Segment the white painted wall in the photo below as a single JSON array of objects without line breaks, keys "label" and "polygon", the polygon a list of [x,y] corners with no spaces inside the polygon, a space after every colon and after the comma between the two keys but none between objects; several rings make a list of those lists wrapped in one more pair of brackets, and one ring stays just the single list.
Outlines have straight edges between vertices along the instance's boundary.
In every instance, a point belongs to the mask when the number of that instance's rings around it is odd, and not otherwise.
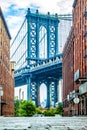
[{"label": "white painted wall", "polygon": [[27,100],[27,85],[26,85],[19,87],[15,87],[15,89],[14,93],[15,99],[20,99]]}]

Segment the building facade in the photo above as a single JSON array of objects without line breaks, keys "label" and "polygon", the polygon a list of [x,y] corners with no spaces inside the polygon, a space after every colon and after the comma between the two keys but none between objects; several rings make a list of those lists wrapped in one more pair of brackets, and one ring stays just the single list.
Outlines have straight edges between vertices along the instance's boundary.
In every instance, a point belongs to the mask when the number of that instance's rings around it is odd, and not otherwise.
[{"label": "building facade", "polygon": [[[73,77],[72,77],[73,83],[70,79],[68,75],[69,75],[69,69],[65,73],[65,70],[66,64],[67,66],[70,60],[71,62],[70,57],[66,56],[68,57],[65,59],[63,59],[63,78],[65,74],[66,79],[63,79],[64,84],[63,85],[63,98],[64,100],[67,96],[67,103],[68,101],[67,109],[68,113],[66,114],[65,113],[65,106],[64,109],[64,115],[83,115],[87,115],[87,0],[74,0],[73,6],[73,47],[73,51],[71,55],[73,55]],[[63,56],[64,55],[65,57],[66,48],[64,48]],[[68,49],[67,53],[67,56],[70,52],[71,53]],[[69,42],[68,40],[67,47],[68,48]],[[70,63],[69,66],[67,68],[71,67]],[[68,90],[71,88],[72,85],[72,90]],[[72,40],[72,36],[68,36],[71,37]],[[66,94],[65,96],[65,92],[66,90]],[[72,75],[72,71],[71,74]]]},{"label": "building facade", "polygon": [[[78,102],[76,110],[78,115],[87,115],[87,0],[75,0],[73,6],[73,18],[74,34],[74,84],[75,96],[76,94],[79,99],[79,102]],[[75,103],[75,105],[74,108],[76,105]]]},{"label": "building facade", "polygon": [[14,81],[13,74],[14,68],[12,68],[12,64],[13,65],[10,61],[10,40],[11,38],[7,25],[2,12],[1,7],[0,10],[0,85],[2,85],[2,88],[3,94],[1,98],[0,96],[1,100],[0,102],[1,106],[1,115],[8,116],[14,116]]},{"label": "building facade", "polygon": [[69,108],[69,94],[72,90],[73,92],[74,86],[74,80],[73,76],[74,72],[74,57],[73,52],[74,54],[74,49],[73,34],[73,27],[72,27],[68,37],[66,43],[64,47],[63,54],[63,72],[62,70],[63,74],[63,107],[64,113],[63,114],[67,116],[69,113],[70,115],[71,110]]}]

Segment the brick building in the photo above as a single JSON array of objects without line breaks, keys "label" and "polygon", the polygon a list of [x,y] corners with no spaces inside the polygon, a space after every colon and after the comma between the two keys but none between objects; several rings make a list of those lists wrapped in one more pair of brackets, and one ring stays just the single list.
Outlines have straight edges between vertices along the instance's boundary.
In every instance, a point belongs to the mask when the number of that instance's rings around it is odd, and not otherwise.
[{"label": "brick building", "polygon": [[73,91],[74,87],[74,76],[73,78],[74,74],[73,76],[74,72],[74,54],[73,56],[74,52],[74,48],[73,35],[73,27],[72,27],[68,37],[66,43],[64,47],[63,54],[63,105],[64,115],[66,115],[70,114],[71,110],[69,110],[69,105],[70,105],[68,100],[69,96],[68,98],[70,92]]},{"label": "brick building", "polygon": [[73,18],[74,34],[74,89],[80,100],[79,105],[78,103],[78,107],[76,111],[77,111],[77,114],[82,115],[87,115],[87,93],[86,95],[87,91],[87,57],[86,59],[87,55],[87,0],[74,0],[73,9]]},{"label": "brick building", "polygon": [[14,116],[14,85],[13,74],[12,63],[10,61],[10,40],[11,38],[7,25],[2,12],[1,7],[0,10],[0,84],[3,84],[2,91],[3,89],[3,96],[1,98],[1,115],[10,116]]},{"label": "brick building", "polygon": [[[73,83],[70,82],[72,82],[68,76],[69,70],[65,72],[63,71],[65,73],[66,77],[66,81],[65,82],[65,78],[64,80],[64,85],[63,83],[64,90],[66,86],[67,95],[63,98],[65,99],[65,97],[68,96],[68,101],[67,99],[68,105],[67,110],[71,112],[70,114],[73,115],[87,115],[87,0],[74,0],[73,7],[73,31],[74,37],[73,35],[74,47],[74,53],[72,53],[74,60],[74,64]],[[71,83],[73,86],[73,90],[69,92],[69,88],[72,86],[67,86],[68,82],[66,85],[65,83],[68,80],[69,80],[69,85]],[[65,66],[70,60],[71,59],[67,57],[68,59],[68,61],[63,59],[63,66],[65,69]],[[65,95],[65,92],[63,90],[64,94],[62,95]],[[65,55],[65,52],[62,53]],[[66,43],[69,44],[69,43],[70,42]],[[66,51],[65,48],[64,51]],[[69,53],[69,52],[70,51],[66,52]],[[72,65],[68,64],[70,65],[69,67]],[[71,74],[72,76],[72,73]]]}]

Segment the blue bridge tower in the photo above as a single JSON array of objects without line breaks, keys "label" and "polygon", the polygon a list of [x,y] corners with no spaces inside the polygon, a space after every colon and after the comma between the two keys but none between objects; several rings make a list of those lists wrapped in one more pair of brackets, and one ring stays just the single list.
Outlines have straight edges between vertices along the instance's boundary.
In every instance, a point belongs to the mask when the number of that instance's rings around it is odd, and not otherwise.
[{"label": "blue bridge tower", "polygon": [[15,87],[17,87],[23,85],[27,85],[27,100],[31,100],[37,105],[35,106],[40,106],[39,98],[40,98],[39,94],[40,89],[40,85],[43,83],[46,85],[47,89],[47,94],[46,107],[49,108],[51,107],[51,102],[53,102],[53,107],[54,107],[56,102],[58,102],[58,85],[59,81],[62,77],[62,54],[59,54],[58,51],[58,27],[59,21],[58,16],[57,14],[53,15],[50,15],[49,11],[47,15],[40,14],[37,9],[36,12],[37,13],[32,13],[30,9],[28,9],[27,12],[25,19],[23,23],[14,40],[11,45],[11,60],[17,61],[16,62],[16,69],[14,73],[15,83]]}]

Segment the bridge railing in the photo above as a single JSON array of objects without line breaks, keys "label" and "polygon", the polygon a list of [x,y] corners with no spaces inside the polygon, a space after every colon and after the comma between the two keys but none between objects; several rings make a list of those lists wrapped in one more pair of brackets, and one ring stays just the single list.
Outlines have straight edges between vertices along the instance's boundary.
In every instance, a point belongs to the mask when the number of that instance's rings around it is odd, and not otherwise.
[{"label": "bridge railing", "polygon": [[29,73],[29,69],[26,68],[28,67],[24,67],[20,69],[19,69],[14,72],[14,77],[16,77],[22,75],[24,73]]},{"label": "bridge railing", "polygon": [[34,71],[48,67],[50,67],[57,64],[62,63],[62,55],[63,54],[59,55],[58,56],[47,59],[43,60],[40,61],[35,64],[33,64],[30,66],[26,66],[22,68],[15,71],[14,73],[14,77],[20,76],[20,75],[24,74],[28,74],[33,72]]},{"label": "bridge railing", "polygon": [[30,71],[33,71],[37,69],[46,67],[54,65],[62,62],[62,56],[61,56],[59,57],[58,57],[47,59],[41,62],[31,66],[30,69]]}]

